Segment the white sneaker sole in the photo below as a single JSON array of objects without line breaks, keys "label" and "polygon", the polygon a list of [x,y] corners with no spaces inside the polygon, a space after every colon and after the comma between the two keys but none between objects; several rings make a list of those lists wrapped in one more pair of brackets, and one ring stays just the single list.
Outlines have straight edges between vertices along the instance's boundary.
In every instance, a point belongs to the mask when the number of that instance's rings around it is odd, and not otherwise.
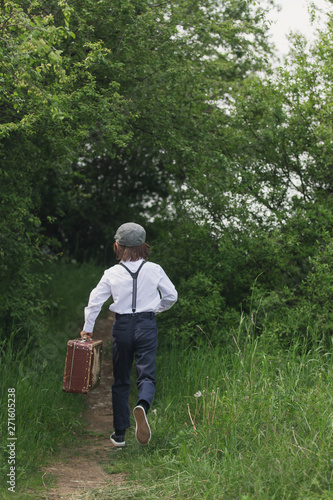
[{"label": "white sneaker sole", "polygon": [[141,406],[136,406],[133,411],[134,416],[136,423],[136,428],[135,435],[138,442],[142,445],[146,445],[149,443],[151,436],[151,432],[144,408]]}]

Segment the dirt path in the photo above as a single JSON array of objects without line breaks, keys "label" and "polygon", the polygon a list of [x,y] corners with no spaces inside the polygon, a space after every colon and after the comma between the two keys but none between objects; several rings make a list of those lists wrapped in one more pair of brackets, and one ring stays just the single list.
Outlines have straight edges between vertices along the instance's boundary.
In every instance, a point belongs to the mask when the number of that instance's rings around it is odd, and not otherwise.
[{"label": "dirt path", "polygon": [[[96,490],[104,488],[108,484],[119,484],[124,482],[126,474],[109,474],[104,470],[103,465],[108,463],[109,453],[115,449],[109,439],[112,428],[112,406],[111,402],[112,366],[111,351],[109,342],[111,338],[110,332],[113,319],[112,316],[99,320],[96,324],[94,337],[103,340],[103,358],[101,380],[100,386],[86,396],[87,400],[87,409],[82,416],[87,423],[87,435],[84,439],[84,444],[80,444],[72,450],[65,450],[59,460],[43,469],[43,481],[46,489],[40,498],[49,500],[68,499],[79,499],[88,490]],[[48,487],[49,479],[55,479],[53,487]]]}]

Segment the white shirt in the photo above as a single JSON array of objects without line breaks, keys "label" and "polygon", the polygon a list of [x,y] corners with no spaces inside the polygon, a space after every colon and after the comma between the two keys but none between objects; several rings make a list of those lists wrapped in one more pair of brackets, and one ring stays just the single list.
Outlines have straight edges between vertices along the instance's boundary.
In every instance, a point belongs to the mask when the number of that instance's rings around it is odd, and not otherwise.
[{"label": "white shirt", "polygon": [[[120,265],[115,265],[105,271],[103,276],[95,288],[91,292],[88,305],[85,309],[85,322],[83,330],[88,333],[92,333],[96,319],[104,303],[111,295],[114,302],[110,305],[109,309],[115,313],[124,314],[132,313],[132,305],[133,279],[126,269]],[[159,313],[168,309],[177,301],[178,295],[174,286],[162,268],[157,263],[146,262],[140,270],[137,281],[137,293],[136,312],[152,312]],[[130,271],[136,272],[144,259],[133,262],[129,261],[123,262]]]}]

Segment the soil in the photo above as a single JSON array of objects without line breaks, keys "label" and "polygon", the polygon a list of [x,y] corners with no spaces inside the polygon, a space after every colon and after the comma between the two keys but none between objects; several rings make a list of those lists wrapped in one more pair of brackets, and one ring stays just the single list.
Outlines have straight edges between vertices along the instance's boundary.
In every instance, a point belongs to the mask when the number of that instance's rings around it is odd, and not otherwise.
[{"label": "soil", "polygon": [[[109,484],[113,485],[123,483],[126,477],[125,473],[115,474],[106,473],[105,467],[109,462],[109,453],[115,450],[109,438],[112,428],[113,415],[111,398],[112,370],[112,364],[110,344],[111,337],[110,333],[113,319],[112,314],[108,318],[97,320],[94,334],[94,338],[103,340],[103,356],[100,386],[85,395],[87,402],[87,408],[82,416],[86,422],[86,435],[83,440],[79,439],[75,450],[65,450],[57,461],[46,467],[42,471],[45,490],[40,498],[52,500],[65,499],[75,499],[82,498],[82,494],[90,490],[100,491]],[[48,486],[51,482],[52,486]]]}]

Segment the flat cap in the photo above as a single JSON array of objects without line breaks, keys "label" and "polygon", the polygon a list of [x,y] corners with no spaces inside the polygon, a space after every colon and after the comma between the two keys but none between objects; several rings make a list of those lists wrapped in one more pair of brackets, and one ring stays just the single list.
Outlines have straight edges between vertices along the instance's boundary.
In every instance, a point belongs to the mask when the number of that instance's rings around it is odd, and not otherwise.
[{"label": "flat cap", "polygon": [[122,225],[118,228],[116,233],[114,237],[116,242],[120,245],[130,247],[138,246],[142,245],[145,241],[146,237],[146,231],[141,225],[131,222]]}]

